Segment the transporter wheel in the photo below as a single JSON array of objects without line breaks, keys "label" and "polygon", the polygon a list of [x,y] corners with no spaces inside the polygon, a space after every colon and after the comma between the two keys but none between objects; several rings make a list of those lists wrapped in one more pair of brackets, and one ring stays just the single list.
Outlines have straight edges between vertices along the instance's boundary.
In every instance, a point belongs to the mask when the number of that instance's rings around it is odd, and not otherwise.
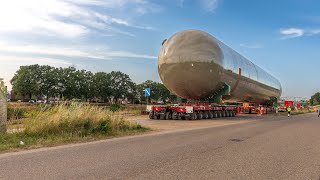
[{"label": "transporter wheel", "polygon": [[160,115],[158,114],[159,115],[155,115],[154,118],[155,119],[159,120],[160,119]]},{"label": "transporter wheel", "polygon": [[197,113],[195,112],[190,115],[190,120],[197,120]]},{"label": "transporter wheel", "polygon": [[232,111],[231,114],[232,117],[235,117],[235,111]]},{"label": "transporter wheel", "polygon": [[185,120],[187,119],[183,116],[179,115],[178,118],[180,120]]},{"label": "transporter wheel", "polygon": [[167,120],[171,120],[172,119],[172,115],[171,112],[166,112],[165,115],[165,119]]},{"label": "transporter wheel", "polygon": [[222,117],[222,113],[223,112],[219,111],[216,113],[218,114],[218,118],[221,118]]},{"label": "transporter wheel", "polygon": [[218,113],[219,112],[215,111],[213,113],[213,118],[218,118]]},{"label": "transporter wheel", "polygon": [[151,110],[151,112],[149,112],[149,119],[154,119],[154,114]]},{"label": "transporter wheel", "polygon": [[209,113],[209,119],[212,119],[214,116],[214,114],[211,110]]},{"label": "transporter wheel", "polygon": [[172,114],[172,119],[174,120],[178,120],[178,113],[175,111],[173,111]]},{"label": "transporter wheel", "polygon": [[209,115],[208,111],[205,111],[203,114],[203,119],[209,119]]},{"label": "transporter wheel", "polygon": [[221,117],[225,117],[225,112],[223,111],[221,111]]},{"label": "transporter wheel", "polygon": [[159,119],[161,120],[165,120],[165,118],[166,114],[161,114]]},{"label": "transporter wheel", "polygon": [[203,119],[203,112],[199,112],[198,115],[198,119],[200,119],[198,120]]}]

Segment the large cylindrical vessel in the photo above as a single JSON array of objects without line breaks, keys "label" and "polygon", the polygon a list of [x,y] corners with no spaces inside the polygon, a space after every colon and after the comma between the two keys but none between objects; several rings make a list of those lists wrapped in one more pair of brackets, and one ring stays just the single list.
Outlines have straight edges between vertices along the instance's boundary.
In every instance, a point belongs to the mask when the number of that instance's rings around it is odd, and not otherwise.
[{"label": "large cylindrical vessel", "polygon": [[224,44],[209,34],[205,32],[197,30],[186,30],[175,34],[163,43],[159,56],[158,70],[161,79],[166,87],[173,93],[183,98],[196,99],[204,98],[215,95],[226,86],[230,87],[229,94],[223,97],[225,101],[238,101],[259,102],[269,100],[272,98],[279,98],[281,94],[281,86],[279,81],[271,75]]}]

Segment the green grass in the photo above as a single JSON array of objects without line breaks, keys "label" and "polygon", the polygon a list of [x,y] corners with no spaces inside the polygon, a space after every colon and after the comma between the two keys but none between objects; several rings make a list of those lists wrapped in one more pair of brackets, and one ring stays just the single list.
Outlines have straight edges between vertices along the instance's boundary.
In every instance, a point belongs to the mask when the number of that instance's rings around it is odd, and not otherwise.
[{"label": "green grass", "polygon": [[[150,130],[134,122],[124,120],[114,112],[113,112],[102,107],[86,106],[81,104],[72,104],[70,105],[61,105],[50,108],[46,108],[37,112],[32,112],[27,119],[9,122],[8,128],[22,128],[22,131],[14,133],[4,133],[0,134],[0,152],[22,149],[27,149],[47,146],[51,146],[73,142],[83,142],[113,137],[129,135],[142,133]],[[20,145],[20,141],[24,142],[24,145]]]}]

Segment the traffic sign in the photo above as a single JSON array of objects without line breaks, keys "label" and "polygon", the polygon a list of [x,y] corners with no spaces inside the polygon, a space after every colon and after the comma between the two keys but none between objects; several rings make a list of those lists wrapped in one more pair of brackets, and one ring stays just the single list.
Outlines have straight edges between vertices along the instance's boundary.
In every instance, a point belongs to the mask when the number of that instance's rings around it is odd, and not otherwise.
[{"label": "traffic sign", "polygon": [[145,95],[146,97],[150,96],[151,92],[150,88],[147,88],[143,91],[145,91]]}]

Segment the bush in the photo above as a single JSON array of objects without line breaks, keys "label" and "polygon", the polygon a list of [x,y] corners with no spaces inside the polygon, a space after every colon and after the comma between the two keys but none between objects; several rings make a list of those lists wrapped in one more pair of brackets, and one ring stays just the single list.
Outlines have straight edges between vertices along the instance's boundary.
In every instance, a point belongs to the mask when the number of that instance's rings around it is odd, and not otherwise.
[{"label": "bush", "polygon": [[24,116],[27,111],[25,110],[27,109],[21,108],[8,107],[7,112],[7,119],[10,120],[15,120],[20,119],[26,117]]},{"label": "bush", "polygon": [[111,111],[115,112],[120,110],[121,109],[121,105],[119,104],[112,104],[110,108]]},{"label": "bush", "polygon": [[103,133],[105,134],[111,132],[112,129],[111,124],[109,120],[103,120],[99,122],[97,126],[92,129],[92,132],[95,133]]}]

